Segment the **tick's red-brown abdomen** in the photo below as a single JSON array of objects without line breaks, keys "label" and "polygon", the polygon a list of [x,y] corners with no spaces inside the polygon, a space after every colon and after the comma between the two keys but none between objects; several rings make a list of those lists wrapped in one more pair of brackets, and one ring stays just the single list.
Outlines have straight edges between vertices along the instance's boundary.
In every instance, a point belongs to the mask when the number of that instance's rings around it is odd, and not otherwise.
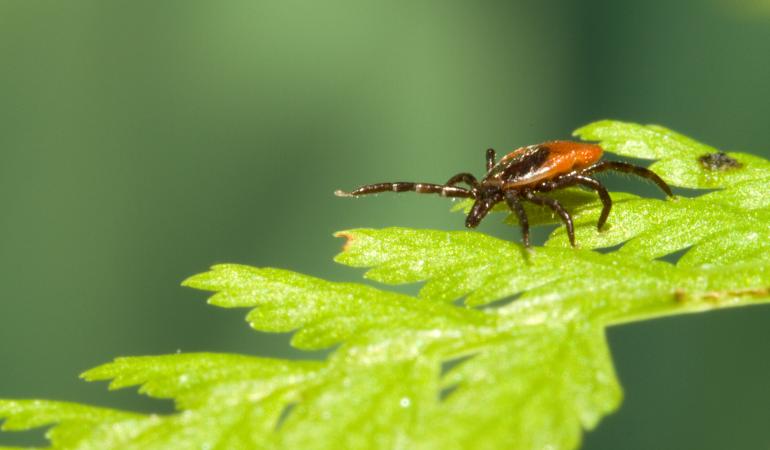
[{"label": "tick's red-brown abdomen", "polygon": [[550,153],[549,158],[558,159],[563,166],[554,167],[555,172],[562,173],[568,172],[572,170],[579,170],[587,167],[596,162],[602,157],[603,151],[599,145],[587,143],[568,141],[552,141],[542,144],[550,149]]},{"label": "tick's red-brown abdomen", "polygon": [[[560,175],[585,168],[600,160],[603,153],[602,148],[596,144],[568,141],[549,141],[538,145],[538,150],[548,152],[542,163],[517,177],[510,179],[504,180],[504,189],[510,189],[552,179]],[[525,147],[516,150],[502,158],[501,161],[519,158],[533,147]]]}]

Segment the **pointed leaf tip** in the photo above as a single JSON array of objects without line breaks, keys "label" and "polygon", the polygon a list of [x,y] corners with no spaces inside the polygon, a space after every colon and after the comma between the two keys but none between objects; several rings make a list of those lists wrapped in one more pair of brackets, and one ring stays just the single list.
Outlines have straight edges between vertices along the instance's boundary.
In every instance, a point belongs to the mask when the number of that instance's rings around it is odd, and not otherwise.
[{"label": "pointed leaf tip", "polygon": [[355,233],[351,230],[347,230],[345,231],[339,231],[333,234],[333,236],[338,238],[342,238],[346,240],[343,244],[342,249],[342,253],[346,252],[350,250],[350,246],[355,242],[356,237]]}]

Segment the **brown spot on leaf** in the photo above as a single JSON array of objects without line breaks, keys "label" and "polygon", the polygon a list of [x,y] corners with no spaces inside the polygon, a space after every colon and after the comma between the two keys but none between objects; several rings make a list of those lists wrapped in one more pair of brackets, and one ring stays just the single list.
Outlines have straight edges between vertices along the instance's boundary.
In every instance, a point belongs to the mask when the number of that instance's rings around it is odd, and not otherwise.
[{"label": "brown spot on leaf", "polygon": [[721,302],[725,300],[747,297],[754,297],[758,298],[770,296],[770,288],[766,287],[759,288],[751,288],[717,291],[709,291],[689,294],[684,289],[676,289],[674,292],[674,298],[677,303],[684,303],[690,301],[703,301],[717,305]]},{"label": "brown spot on leaf", "polygon": [[703,155],[698,158],[698,160],[705,169],[713,171],[724,171],[741,168],[743,166],[740,162],[723,152],[716,152]]},{"label": "brown spot on leaf", "polygon": [[353,243],[355,239],[355,235],[352,234],[348,232],[338,232],[334,234],[334,237],[337,237],[346,239],[346,241],[343,245],[342,251],[345,252],[349,250],[349,246]]}]

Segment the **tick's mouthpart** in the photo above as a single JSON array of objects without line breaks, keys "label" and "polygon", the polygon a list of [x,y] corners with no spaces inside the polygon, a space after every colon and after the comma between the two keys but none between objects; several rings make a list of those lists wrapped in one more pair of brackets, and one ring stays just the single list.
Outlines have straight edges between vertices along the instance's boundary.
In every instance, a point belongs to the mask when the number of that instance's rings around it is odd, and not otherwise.
[{"label": "tick's mouthpart", "polygon": [[352,193],[340,190],[336,190],[334,193],[335,196],[342,197],[354,197],[354,195]]}]

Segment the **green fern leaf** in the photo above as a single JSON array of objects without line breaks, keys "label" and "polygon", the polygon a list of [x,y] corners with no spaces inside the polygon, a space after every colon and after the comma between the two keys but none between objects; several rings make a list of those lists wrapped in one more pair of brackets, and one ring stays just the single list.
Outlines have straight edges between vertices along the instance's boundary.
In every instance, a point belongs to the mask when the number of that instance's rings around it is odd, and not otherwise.
[{"label": "green fern leaf", "polygon": [[[516,243],[469,231],[451,232],[397,228],[352,230],[338,233],[348,241],[336,262],[365,269],[367,278],[386,285],[423,283],[418,295],[410,296],[355,283],[336,283],[280,269],[219,265],[184,282],[186,286],[213,292],[210,303],[225,308],[251,308],[246,318],[252,327],[263,332],[295,332],[291,344],[303,350],[335,348],[325,361],[292,361],[222,354],[191,354],[122,358],[82,374],[87,381],[111,380],[110,389],[138,386],[141,394],[176,400],[177,414],[143,415],[59,402],[33,401],[0,401],[0,414],[6,431],[54,425],[48,435],[54,448],[118,448],[419,449],[576,448],[583,434],[620,405],[622,395],[604,335],[607,326],[657,317],[770,302],[770,227],[770,162],[735,152],[704,160],[718,151],[661,127],[602,121],[576,131],[584,139],[599,140],[606,150],[629,156],[659,160],[652,167],[674,186],[722,189],[696,197],[657,201],[619,192],[606,230],[595,230],[600,204],[592,194],[573,189],[554,193],[576,214],[578,249],[569,248],[562,229],[556,228],[545,246],[528,250]],[[553,223],[553,218],[539,208],[531,209],[534,224]],[[689,248],[675,264],[658,257]],[[590,249],[621,245],[619,250],[601,254]],[[734,161],[726,168],[712,166],[712,162]]]}]

